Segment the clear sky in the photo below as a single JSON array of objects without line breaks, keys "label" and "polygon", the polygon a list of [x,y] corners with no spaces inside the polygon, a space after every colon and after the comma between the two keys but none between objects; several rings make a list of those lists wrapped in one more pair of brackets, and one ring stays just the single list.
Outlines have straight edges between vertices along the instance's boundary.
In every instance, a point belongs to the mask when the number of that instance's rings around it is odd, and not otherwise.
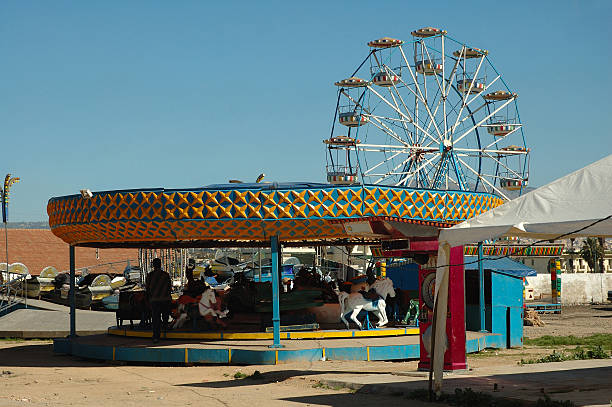
[{"label": "clear sky", "polygon": [[519,107],[528,145],[532,149],[530,185],[537,187],[612,153],[612,81],[612,1],[405,2],[267,1],[222,2],[202,1],[4,1],[0,5],[0,92],[1,176],[11,171],[23,180],[12,188],[10,221],[47,221],[46,206],[49,197],[76,193],[82,188],[97,190],[158,187],[185,188],[224,182],[231,178],[252,181],[263,171],[268,181],[325,181],[325,152],[322,140],[328,138],[336,100],[334,81],[348,76],[368,53],[367,41],[385,36],[411,40],[410,31],[429,25],[445,29],[453,38],[490,51],[489,56],[510,87],[519,94]]}]

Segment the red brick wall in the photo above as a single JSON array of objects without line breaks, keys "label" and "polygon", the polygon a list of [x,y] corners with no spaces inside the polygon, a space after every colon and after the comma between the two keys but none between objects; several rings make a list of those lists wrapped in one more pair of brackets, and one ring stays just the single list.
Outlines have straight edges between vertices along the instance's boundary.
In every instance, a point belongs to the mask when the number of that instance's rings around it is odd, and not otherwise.
[{"label": "red brick wall", "polygon": [[[32,275],[38,275],[45,266],[54,266],[60,271],[65,271],[69,269],[69,245],[54,235],[49,229],[8,229],[8,245],[9,263],[21,262],[25,264]],[[138,249],[99,249],[99,259],[96,259],[96,249],[77,247],[75,251],[76,268],[87,267],[106,263],[124,261],[129,259],[133,262],[137,261]],[[91,272],[121,273],[125,265],[117,265],[112,268],[104,266],[91,269]],[[0,263],[6,262],[5,235],[3,227],[0,231]]]}]

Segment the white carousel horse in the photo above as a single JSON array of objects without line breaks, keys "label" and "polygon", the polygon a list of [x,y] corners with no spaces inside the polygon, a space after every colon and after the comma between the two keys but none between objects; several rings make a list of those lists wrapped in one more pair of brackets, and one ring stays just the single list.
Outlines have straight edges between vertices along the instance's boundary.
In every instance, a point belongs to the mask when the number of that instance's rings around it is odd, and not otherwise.
[{"label": "white carousel horse", "polygon": [[386,305],[385,300],[388,296],[395,297],[395,291],[393,287],[393,283],[391,279],[385,278],[376,281],[370,288],[375,290],[380,297],[378,300],[371,300],[364,298],[360,292],[349,294],[341,291],[338,295],[341,313],[340,317],[348,329],[350,324],[345,318],[345,314],[352,310],[351,314],[349,318],[355,322],[360,329],[364,329],[361,323],[356,317],[362,309],[368,312],[373,312],[378,319],[377,327],[381,327],[387,324],[388,320],[385,309]]},{"label": "white carousel horse", "polygon": [[198,306],[200,315],[203,317],[209,315],[220,318],[225,318],[230,310],[221,311],[214,309],[211,305],[216,303],[216,297],[214,289],[209,288],[203,292],[200,300]]},{"label": "white carousel horse", "polygon": [[[198,304],[198,308],[199,314],[203,317],[209,315],[220,318],[225,318],[230,310],[222,311],[218,311],[211,306],[216,303],[215,291],[209,288],[203,292],[200,300]],[[177,329],[184,326],[188,318],[187,305],[179,303],[178,310],[179,317],[171,323],[171,329]]]}]

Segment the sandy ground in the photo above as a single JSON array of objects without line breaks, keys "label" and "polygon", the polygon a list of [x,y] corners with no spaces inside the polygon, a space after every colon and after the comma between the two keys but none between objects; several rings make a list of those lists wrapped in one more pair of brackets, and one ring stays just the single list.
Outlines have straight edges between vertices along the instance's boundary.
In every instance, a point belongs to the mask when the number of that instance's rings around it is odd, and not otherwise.
[{"label": "sandy ground", "polygon": [[[561,314],[546,313],[539,315],[546,325],[542,327],[524,326],[524,338],[536,338],[547,335],[556,336],[562,336],[573,335],[577,337],[587,336],[599,333],[612,333],[612,304],[608,305],[591,305],[564,307]],[[566,349],[573,349],[577,346],[544,347],[534,346],[525,346],[521,348],[497,350],[488,349],[482,352],[468,355],[468,366],[475,368],[489,366],[519,363],[523,359],[531,359],[550,354],[553,350],[558,351]]]},{"label": "sandy ground", "polygon": [[[102,363],[53,354],[50,341],[0,341],[0,406],[100,406],[111,407],[179,405],[256,407],[255,406],[353,406],[356,402],[360,406],[434,406],[404,399],[400,397],[356,393],[344,388],[333,389],[319,384],[317,376],[332,373],[365,374],[403,374],[416,371],[417,362],[347,362],[335,361],[287,364],[275,366],[206,366],[182,367],[137,366]],[[530,337],[546,335],[571,335],[582,336],[601,332],[612,333],[612,306],[566,307],[561,315],[545,314],[546,327],[526,327],[525,334]],[[469,368],[497,365],[515,365],[521,359],[550,353],[553,349],[534,347],[524,347],[520,349],[491,350],[468,356]],[[233,379],[236,372],[251,374],[257,369],[263,374],[260,379]]]},{"label": "sandy ground", "polygon": [[[405,406],[407,401],[399,397],[364,394],[356,394],[347,389],[332,389],[318,384],[317,375],[329,373],[392,373],[398,369],[415,368],[417,362],[401,363],[379,362],[374,363],[358,362],[323,362],[286,364],[275,366],[217,366],[171,367],[115,365],[82,360],[52,354],[50,342],[40,341],[12,342],[0,341],[0,406],[101,406],[110,407],[179,405],[216,406],[352,406],[358,402],[360,406]],[[263,374],[261,379],[234,379],[234,374],[240,372],[249,375],[258,370]],[[410,403],[416,407],[432,404]]]},{"label": "sandy ground", "polygon": [[524,337],[535,338],[546,335],[563,335],[586,336],[598,333],[612,333],[612,304],[606,304],[604,305],[599,305],[569,306],[563,307],[561,314],[551,314],[553,313],[540,314],[541,319],[547,324],[542,327],[524,327]]}]

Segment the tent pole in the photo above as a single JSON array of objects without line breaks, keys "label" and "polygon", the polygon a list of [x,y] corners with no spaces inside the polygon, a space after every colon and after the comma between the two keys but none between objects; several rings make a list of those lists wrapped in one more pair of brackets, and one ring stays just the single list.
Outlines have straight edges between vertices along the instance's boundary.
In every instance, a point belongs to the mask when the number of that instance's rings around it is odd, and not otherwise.
[{"label": "tent pole", "polygon": [[75,287],[75,248],[72,244],[69,248],[70,280],[69,298],[70,310],[70,338],[76,337],[76,310]]},{"label": "tent pole", "polygon": [[483,242],[478,242],[478,259],[479,281],[479,294],[480,326],[480,332],[486,332],[485,323],[486,314],[485,305],[485,295],[484,278],[483,255]]}]

